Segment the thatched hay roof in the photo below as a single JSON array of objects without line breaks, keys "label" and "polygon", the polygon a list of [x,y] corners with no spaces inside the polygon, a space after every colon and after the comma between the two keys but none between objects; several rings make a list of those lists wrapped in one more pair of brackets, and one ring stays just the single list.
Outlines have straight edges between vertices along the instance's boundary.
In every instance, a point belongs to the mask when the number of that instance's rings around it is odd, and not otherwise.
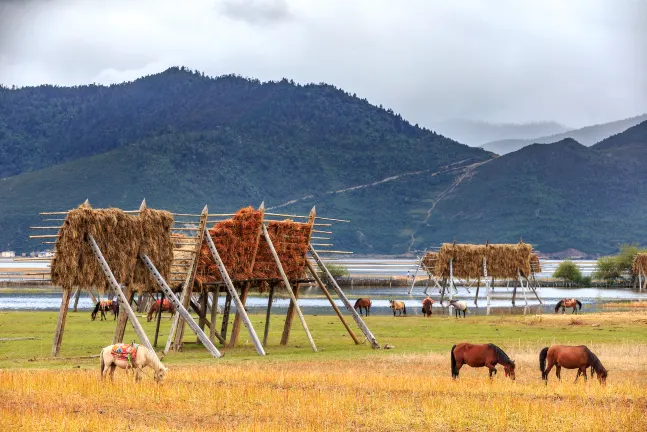
[{"label": "thatched hay roof", "polygon": [[158,287],[153,278],[148,276],[147,271],[137,257],[140,252],[147,254],[164,278],[168,280],[173,253],[170,231],[173,221],[172,215],[168,212],[144,208],[139,215],[130,215],[117,208],[93,209],[88,205],[83,205],[69,212],[59,232],[55,247],[56,254],[51,266],[51,282],[68,290],[74,287],[95,287],[103,292],[108,286],[108,282],[86,238],[87,233],[93,236],[118,282],[129,285],[140,291],[157,291]]},{"label": "thatched hay roof", "polygon": [[426,270],[428,274],[434,276],[438,275],[436,268],[438,261],[438,252],[427,252],[424,257],[422,263],[422,267]]},{"label": "thatched hay roof", "polygon": [[647,253],[638,253],[635,257],[633,263],[632,270],[635,275],[639,274],[639,269],[640,271],[641,267],[643,272],[647,272]]},{"label": "thatched hay roof", "polygon": [[[267,228],[268,232],[287,277],[291,281],[297,280],[303,277],[306,264],[307,253],[313,226],[309,223],[299,223],[288,220],[283,221],[273,221],[268,224]],[[262,236],[253,270],[254,278],[259,279],[282,279],[280,274],[265,238]]]},{"label": "thatched hay roof", "polygon": [[482,245],[460,244],[443,244],[438,255],[438,262],[436,267],[437,275],[445,277],[449,277],[449,260],[452,259],[453,275],[460,278],[472,278],[483,277],[483,259],[487,257],[487,267],[488,277],[501,278],[516,278],[519,270],[523,274],[530,274],[530,255],[532,251],[531,245],[520,243],[518,244],[494,244]]}]

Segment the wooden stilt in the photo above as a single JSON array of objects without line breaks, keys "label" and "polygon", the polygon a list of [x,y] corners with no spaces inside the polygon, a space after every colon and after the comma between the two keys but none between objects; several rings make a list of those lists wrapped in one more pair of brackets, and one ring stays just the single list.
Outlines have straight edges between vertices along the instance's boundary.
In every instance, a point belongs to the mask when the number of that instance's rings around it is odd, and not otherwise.
[{"label": "wooden stilt", "polygon": [[645,273],[643,269],[642,268],[641,266],[641,271],[643,272],[644,282],[642,286],[641,290],[643,289],[647,289],[647,277],[645,277]]},{"label": "wooden stilt", "polygon": [[52,348],[51,355],[57,357],[60,352],[66,320],[70,300],[72,293],[72,289],[64,289],[63,292],[61,304]]},{"label": "wooden stilt", "polygon": [[210,335],[210,340],[215,343],[215,337],[217,333],[216,328],[216,324],[218,305],[220,287],[219,286],[214,289],[212,296],[211,318]]},{"label": "wooden stilt", "polygon": [[541,299],[538,295],[535,288],[534,284],[531,284],[527,277],[526,280],[530,289],[536,297],[539,302],[543,305],[543,301]]},{"label": "wooden stilt", "polygon": [[[232,327],[232,331],[228,347],[235,347],[239,336],[241,325],[241,311],[237,309]],[[244,309],[248,294],[250,287],[250,283],[245,283],[241,289],[240,299]]]},{"label": "wooden stilt", "polygon": [[126,309],[126,305],[130,308],[132,304],[134,297],[135,292],[131,292],[131,288],[129,286],[125,288],[124,294],[127,300],[127,304],[125,305],[119,296],[120,306],[120,310],[114,335],[113,340],[113,344],[122,343],[124,336],[126,327],[128,320],[128,315]]},{"label": "wooden stilt", "polygon": [[78,287],[75,293],[74,303],[73,310],[75,312],[77,312],[78,308],[78,304],[80,297],[81,292],[81,288],[79,287]]},{"label": "wooden stilt", "polygon": [[270,322],[273,297],[275,289],[275,285],[273,283],[270,287],[266,317],[265,327],[264,331],[263,346],[266,347],[269,333]]},{"label": "wooden stilt", "polygon": [[518,279],[515,278],[514,281],[513,293],[512,298],[512,305],[515,306],[515,303],[517,291]]},{"label": "wooden stilt", "polygon": [[486,309],[486,314],[488,315],[490,314],[491,300],[490,294],[491,292],[491,287],[489,283],[487,269],[487,259],[483,257],[483,272],[484,276],[487,301],[486,304],[487,308]]},{"label": "wooden stilt", "polygon": [[90,297],[93,305],[97,305],[96,304],[98,301],[96,297],[94,295],[91,289],[89,287],[87,290],[88,294]]},{"label": "wooden stilt", "polygon": [[[304,317],[297,302],[298,290],[298,282],[293,290],[291,288],[290,283],[284,270],[267,229],[263,223],[261,226],[267,244],[274,259],[276,265],[282,278],[284,284],[291,298],[290,308],[288,310],[288,317],[291,325],[290,310],[293,309],[297,313],[307,337],[314,352],[318,350],[317,349]],[[287,339],[289,336],[289,329],[287,332],[287,337],[284,329],[284,337],[281,342],[283,344],[283,339],[287,344]],[[288,323],[288,320],[286,320],[286,327]]]},{"label": "wooden stilt", "polygon": [[447,279],[445,278],[443,278],[441,292],[440,303],[442,307],[443,305],[444,297],[446,289]]},{"label": "wooden stilt", "polygon": [[335,303],[329,292],[323,282],[316,273],[311,263],[306,260],[307,266],[311,274],[322,291],[330,302],[333,309],[343,324],[349,334],[355,343],[356,344],[360,344],[359,340],[355,334],[346,321],[344,317],[339,309]]},{"label": "wooden stilt", "polygon": [[295,313],[296,300],[298,300],[299,294],[298,290],[298,286],[295,286],[292,290],[295,300],[291,300],[287,311],[286,318],[280,344],[285,346],[288,342]]},{"label": "wooden stilt", "polygon": [[[232,298],[231,294],[227,293],[225,304],[223,312],[223,317],[221,329],[221,337],[223,341],[226,341],[227,337],[227,330]],[[221,343],[225,344],[225,342]]]},{"label": "wooden stilt", "polygon": [[[198,323],[201,330],[204,331],[205,325],[207,324],[208,302],[208,291],[204,291],[200,293],[198,303],[199,301],[199,310],[198,314],[199,316],[199,321]],[[196,343],[201,344],[198,336]]]},{"label": "wooden stilt", "polygon": [[161,321],[163,302],[164,304],[164,294],[163,290],[160,294],[160,306],[157,318],[155,334],[154,341],[154,347],[157,347],[158,338],[160,325]]},{"label": "wooden stilt", "polygon": [[475,305],[478,304],[478,298],[480,287],[480,278],[481,277],[477,278],[477,283],[475,299],[474,301]]}]

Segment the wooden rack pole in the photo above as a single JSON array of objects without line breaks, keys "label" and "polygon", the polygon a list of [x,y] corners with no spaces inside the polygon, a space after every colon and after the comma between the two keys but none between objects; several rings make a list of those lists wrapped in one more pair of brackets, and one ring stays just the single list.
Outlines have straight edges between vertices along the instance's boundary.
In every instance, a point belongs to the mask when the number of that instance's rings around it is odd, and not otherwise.
[{"label": "wooden rack pole", "polygon": [[[217,358],[221,357],[222,355],[211,341],[201,329],[198,324],[194,321],[190,314],[170,288],[147,255],[140,254],[140,258],[144,263],[156,280],[163,293],[167,296],[168,300],[172,303],[178,313],[182,315],[185,321],[198,337],[202,343],[213,356]],[[160,316],[161,314],[161,305],[160,306]]]},{"label": "wooden rack pole", "polygon": [[214,243],[210,236],[206,227],[204,229],[204,237],[208,246],[212,256],[217,265],[227,289],[235,303],[237,310],[240,311],[243,322],[248,330],[257,352],[260,355],[265,355],[264,349],[246,312],[229,276],[227,270],[222,261]]},{"label": "wooden rack pole", "polygon": [[486,286],[486,294],[487,300],[486,304],[487,308],[486,313],[488,316],[490,313],[491,304],[491,300],[490,291],[491,293],[490,281],[488,277],[487,268],[487,260],[484,256],[483,261],[483,267],[484,279]]},{"label": "wooden rack pole", "polygon": [[422,267],[425,256],[425,252],[422,257],[419,261],[419,262],[414,275],[413,280],[408,292],[408,295],[411,295],[413,289],[415,284],[417,275],[420,268]]},{"label": "wooden rack pole", "polygon": [[212,294],[211,317],[210,336],[210,340],[215,343],[214,339],[218,333],[217,334],[216,328],[217,310],[218,312],[219,294],[220,288],[218,285],[214,290]]},{"label": "wooden rack pole", "polygon": [[141,343],[153,353],[155,352],[149,340],[137,318],[121,288],[108,265],[95,240],[91,234],[87,234],[90,245],[110,285],[118,295],[129,319]]},{"label": "wooden rack pole", "polygon": [[[162,312],[164,300],[164,291],[162,291],[160,295],[160,305],[156,322],[156,327],[153,345],[157,347],[159,332],[161,321]],[[154,298],[153,300],[153,304],[155,304],[156,300]],[[153,307],[152,304],[151,307]]]},{"label": "wooden rack pole", "polygon": [[72,289],[64,289],[58,318],[51,354],[54,358],[59,355],[65,326],[69,303],[72,293]]},{"label": "wooden rack pole", "polygon": [[279,258],[265,224],[261,224],[262,231],[267,244],[273,257],[287,291],[289,294],[295,310],[300,320],[311,346],[314,352],[317,352],[317,349],[304,317],[298,304],[294,293]]},{"label": "wooden rack pole", "polygon": [[315,280],[317,284],[324,294],[329,301],[333,309],[343,324],[349,334],[355,343],[356,344],[360,344],[359,340],[343,316],[341,312],[335,303],[333,299],[325,285],[321,279],[317,274],[310,261],[306,260],[306,264],[311,274]]},{"label": "wooden rack pole", "polygon": [[271,311],[274,293],[275,289],[275,285],[273,283],[270,287],[267,310],[263,341],[263,346],[266,347],[269,333],[269,329],[271,316]]},{"label": "wooden rack pole", "polygon": [[309,245],[309,250],[312,256],[325,277],[329,281],[330,285],[340,298],[349,312],[350,312],[353,318],[362,331],[373,348],[378,349],[380,348],[379,344],[374,336],[363,321],[359,315],[355,310],[346,296],[321,260],[316,250]]}]

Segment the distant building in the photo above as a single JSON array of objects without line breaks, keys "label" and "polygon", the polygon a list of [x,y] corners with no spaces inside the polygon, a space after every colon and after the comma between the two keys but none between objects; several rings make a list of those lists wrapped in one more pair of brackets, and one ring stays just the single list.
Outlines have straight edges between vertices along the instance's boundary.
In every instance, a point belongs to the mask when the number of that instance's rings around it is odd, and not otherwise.
[{"label": "distant building", "polygon": [[54,255],[54,253],[50,251],[41,251],[43,252],[38,252],[38,255],[36,255],[40,258],[41,257],[53,257]]},{"label": "distant building", "polygon": [[15,256],[15,252],[13,251],[4,251],[0,252],[0,257],[5,258],[14,258]]}]

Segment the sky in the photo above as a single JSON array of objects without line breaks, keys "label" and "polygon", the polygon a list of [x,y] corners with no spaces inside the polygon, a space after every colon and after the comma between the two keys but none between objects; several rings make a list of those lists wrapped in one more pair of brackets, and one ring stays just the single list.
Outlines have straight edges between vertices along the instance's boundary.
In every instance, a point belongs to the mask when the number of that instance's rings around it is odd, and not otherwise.
[{"label": "sky", "polygon": [[213,76],[232,73],[264,80],[292,79],[301,83],[326,82],[402,114],[409,121],[427,126],[446,120],[459,118],[491,122],[515,122],[556,121],[573,128],[635,116],[647,111],[647,0],[310,0],[0,0],[0,82],[6,86],[106,84],[128,81],[175,66],[186,66]]}]

